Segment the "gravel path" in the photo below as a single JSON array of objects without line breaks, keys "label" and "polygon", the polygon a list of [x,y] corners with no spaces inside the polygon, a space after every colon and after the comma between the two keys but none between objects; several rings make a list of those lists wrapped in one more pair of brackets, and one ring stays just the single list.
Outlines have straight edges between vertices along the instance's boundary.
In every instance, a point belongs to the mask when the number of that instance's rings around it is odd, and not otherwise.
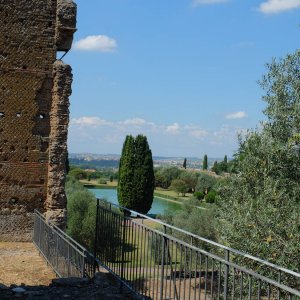
[{"label": "gravel path", "polygon": [[0,283],[6,285],[16,284],[17,285],[21,285],[22,283],[26,285],[49,285],[52,279],[56,277],[56,275],[52,270],[50,266],[49,267],[41,255],[39,257],[39,253],[35,247],[32,243],[8,243],[0,242]]}]

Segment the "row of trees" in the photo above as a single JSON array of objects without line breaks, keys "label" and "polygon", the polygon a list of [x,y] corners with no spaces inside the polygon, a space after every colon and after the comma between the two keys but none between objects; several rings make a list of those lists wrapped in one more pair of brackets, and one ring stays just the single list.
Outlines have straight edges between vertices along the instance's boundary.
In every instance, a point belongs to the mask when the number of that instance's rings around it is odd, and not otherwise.
[{"label": "row of trees", "polygon": [[109,169],[99,169],[95,171],[96,170],[85,170],[79,167],[73,166],[71,166],[69,172],[68,172],[72,178],[73,177],[78,180],[86,179],[89,180],[101,179],[106,181],[110,181],[117,180],[118,178],[118,172],[113,169],[107,168]]}]

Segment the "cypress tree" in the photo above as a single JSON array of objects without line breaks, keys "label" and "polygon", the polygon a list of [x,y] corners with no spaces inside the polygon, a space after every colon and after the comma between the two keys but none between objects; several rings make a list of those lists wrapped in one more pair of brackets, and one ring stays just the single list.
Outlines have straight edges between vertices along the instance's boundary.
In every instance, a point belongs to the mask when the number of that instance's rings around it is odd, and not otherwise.
[{"label": "cypress tree", "polygon": [[134,140],[132,136],[128,135],[125,140],[123,145],[122,154],[120,159],[119,168],[119,172],[118,189],[117,187],[118,195],[118,201],[121,206],[129,207],[129,209],[132,205],[134,193],[133,187],[134,189]]},{"label": "cypress tree", "polygon": [[135,210],[141,213],[147,213],[151,208],[153,200],[154,184],[155,184],[152,154],[147,141],[146,137],[142,135],[138,135],[137,137],[127,136],[125,140],[120,161],[119,169],[118,198],[119,204],[133,210]]},{"label": "cypress tree", "polygon": [[228,164],[227,163],[228,161],[227,156],[226,154],[224,157],[224,163]]},{"label": "cypress tree", "polygon": [[187,163],[187,159],[185,158],[184,157],[183,168],[186,169]]},{"label": "cypress tree", "polygon": [[217,161],[215,161],[213,167],[212,166],[212,171],[216,173],[217,175],[219,171],[219,170]]},{"label": "cypress tree", "polygon": [[206,154],[204,155],[203,164],[203,170],[207,170],[208,166],[208,159]]},{"label": "cypress tree", "polygon": [[228,171],[228,162],[227,155],[224,156],[223,165],[223,171],[226,172]]},{"label": "cypress tree", "polygon": [[155,182],[154,175],[153,163],[151,150],[150,150],[146,136],[138,135],[135,140],[135,155],[134,178],[134,203],[132,208],[137,211],[143,213],[147,213],[151,208],[153,200],[153,195]]}]

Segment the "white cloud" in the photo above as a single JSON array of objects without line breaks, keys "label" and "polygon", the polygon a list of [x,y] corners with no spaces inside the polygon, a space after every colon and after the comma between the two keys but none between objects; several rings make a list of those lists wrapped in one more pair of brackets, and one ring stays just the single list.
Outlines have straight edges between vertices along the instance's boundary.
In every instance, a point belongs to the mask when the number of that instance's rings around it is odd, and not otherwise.
[{"label": "white cloud", "polygon": [[88,36],[76,42],[75,41],[74,47],[75,49],[85,51],[91,51],[108,52],[112,52],[117,49],[117,44],[116,40],[105,35],[91,35],[93,36]]},{"label": "white cloud", "polygon": [[84,117],[86,116],[75,119],[77,118],[75,118],[71,120],[71,124],[73,124],[81,126],[92,126],[94,127],[106,125],[111,125],[111,122],[106,121],[97,117]]},{"label": "white cloud", "polygon": [[230,1],[228,0],[193,0],[193,6],[205,5],[210,4],[224,3]]},{"label": "white cloud", "polygon": [[147,123],[144,119],[138,118],[131,118],[133,119],[128,119],[124,121],[120,122],[121,124],[128,125],[143,125]]},{"label": "white cloud", "polygon": [[201,127],[199,124],[180,124],[176,121],[172,124],[160,124],[138,117],[134,117],[122,120],[107,120],[97,116],[80,116],[82,117],[73,118],[70,123],[69,139],[68,143],[72,152],[116,153],[120,153],[126,135],[130,134],[132,135],[143,134],[147,136],[150,145],[155,155],[169,155],[173,156],[184,155],[189,156],[200,155],[199,151],[204,153],[209,152],[211,156],[227,153],[230,154],[237,148],[237,133],[245,130],[236,126],[229,125],[224,124],[218,128],[210,129]]},{"label": "white cloud", "polygon": [[260,11],[265,14],[274,14],[289,10],[298,8],[299,6],[300,8],[300,0],[268,0],[260,4],[259,8],[259,12]]},{"label": "white cloud", "polygon": [[179,134],[180,130],[180,125],[177,123],[175,123],[166,127],[166,132],[171,134],[175,134],[175,135]]},{"label": "white cloud", "polygon": [[246,113],[242,111],[238,112],[237,112],[229,114],[224,117],[227,119],[241,119],[246,117]]}]

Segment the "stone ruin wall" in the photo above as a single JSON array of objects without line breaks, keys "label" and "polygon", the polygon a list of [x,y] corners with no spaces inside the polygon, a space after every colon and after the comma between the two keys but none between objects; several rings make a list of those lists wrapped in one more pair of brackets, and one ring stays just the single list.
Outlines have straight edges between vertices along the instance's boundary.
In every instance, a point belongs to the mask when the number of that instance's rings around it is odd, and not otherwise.
[{"label": "stone ruin wall", "polygon": [[31,240],[31,235],[34,209],[38,209],[58,225],[64,226],[66,210],[66,198],[64,190],[65,174],[65,164],[67,152],[67,134],[69,118],[69,97],[71,93],[72,74],[70,66],[66,65],[61,61],[56,59],[57,51],[68,51],[71,47],[76,25],[76,5],[70,0],[0,0],[0,241],[22,241]]}]

